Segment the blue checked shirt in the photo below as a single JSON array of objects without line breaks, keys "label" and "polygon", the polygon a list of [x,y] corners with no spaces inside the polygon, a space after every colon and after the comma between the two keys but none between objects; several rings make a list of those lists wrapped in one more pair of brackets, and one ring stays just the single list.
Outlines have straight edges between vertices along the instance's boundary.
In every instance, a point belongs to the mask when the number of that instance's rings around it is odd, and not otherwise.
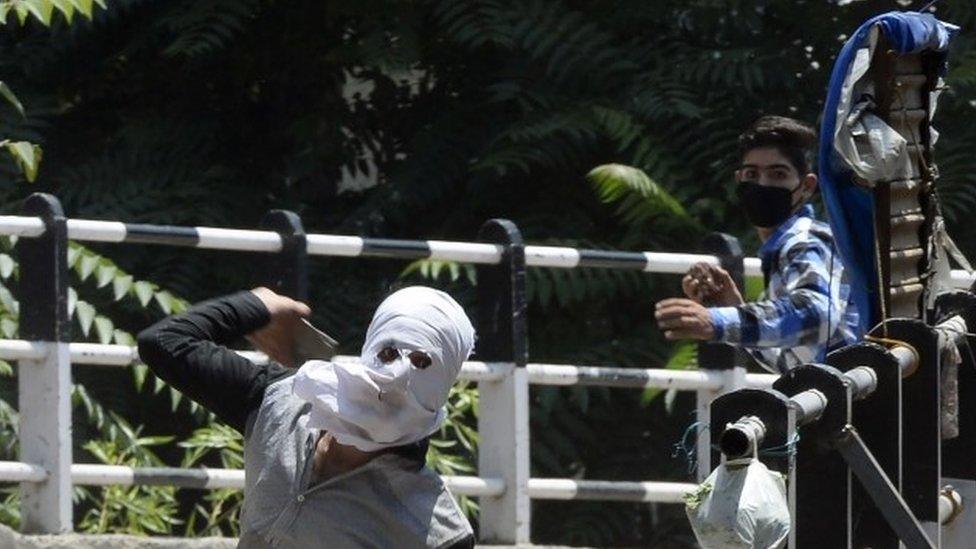
[{"label": "blue checked shirt", "polygon": [[827,351],[855,342],[858,335],[858,313],[850,297],[850,288],[839,256],[835,258],[832,233],[828,225],[815,219],[812,206],[808,204],[777,228],[759,250],[766,287],[759,301],[732,307],[714,307],[709,309],[715,330],[715,340],[746,348],[763,366],[775,373],[782,373],[800,364],[823,361]]}]

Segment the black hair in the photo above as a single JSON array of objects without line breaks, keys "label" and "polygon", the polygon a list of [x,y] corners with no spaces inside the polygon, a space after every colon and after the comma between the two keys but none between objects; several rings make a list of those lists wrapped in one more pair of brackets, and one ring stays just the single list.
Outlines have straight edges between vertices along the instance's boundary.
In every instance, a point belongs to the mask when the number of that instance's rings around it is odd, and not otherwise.
[{"label": "black hair", "polygon": [[775,148],[789,160],[801,177],[810,172],[813,168],[814,149],[817,141],[817,133],[811,126],[795,119],[779,116],[766,115],[758,119],[744,132],[739,136],[740,158],[752,150],[760,148]]}]

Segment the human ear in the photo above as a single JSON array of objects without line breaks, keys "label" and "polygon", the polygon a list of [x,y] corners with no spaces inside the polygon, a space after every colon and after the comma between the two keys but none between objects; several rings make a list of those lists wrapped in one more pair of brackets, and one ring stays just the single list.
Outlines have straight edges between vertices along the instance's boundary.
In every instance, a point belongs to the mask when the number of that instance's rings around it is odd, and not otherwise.
[{"label": "human ear", "polygon": [[801,183],[804,188],[808,191],[811,196],[815,193],[818,183],[818,179],[816,174],[812,173],[807,173],[803,178]]}]

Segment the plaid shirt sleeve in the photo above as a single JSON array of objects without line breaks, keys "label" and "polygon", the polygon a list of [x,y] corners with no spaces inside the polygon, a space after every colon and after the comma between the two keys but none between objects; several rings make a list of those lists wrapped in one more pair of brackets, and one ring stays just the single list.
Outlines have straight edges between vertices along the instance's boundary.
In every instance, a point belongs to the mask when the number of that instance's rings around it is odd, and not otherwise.
[{"label": "plaid shirt sleeve", "polygon": [[786,347],[816,344],[827,341],[830,303],[829,269],[826,262],[830,253],[826,245],[818,239],[804,239],[791,242],[781,253],[779,271],[771,276],[779,276],[783,291],[780,297],[753,302],[733,307],[715,307],[709,309],[715,330],[714,340],[755,348]]}]

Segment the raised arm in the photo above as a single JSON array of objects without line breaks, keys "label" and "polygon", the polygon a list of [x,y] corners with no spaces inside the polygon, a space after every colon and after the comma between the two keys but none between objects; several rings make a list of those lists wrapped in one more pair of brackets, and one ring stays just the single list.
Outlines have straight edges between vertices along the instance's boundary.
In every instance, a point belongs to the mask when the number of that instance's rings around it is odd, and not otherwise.
[{"label": "raised arm", "polygon": [[828,264],[831,252],[825,243],[818,241],[800,242],[787,248],[781,274],[786,294],[778,298],[753,302],[734,307],[723,307],[710,309],[715,330],[715,339],[751,348],[788,347],[826,343],[829,337],[828,327],[838,328],[844,303],[832,302],[831,282],[839,284],[840,280],[831,280]]},{"label": "raised arm", "polygon": [[260,406],[266,386],[292,372],[278,363],[256,364],[227,348],[225,344],[262,329],[272,320],[266,301],[253,292],[245,291],[197,304],[183,313],[167,317],[139,334],[138,345],[141,358],[157,376],[196,402],[204,406],[229,425],[243,432],[248,415]]}]

